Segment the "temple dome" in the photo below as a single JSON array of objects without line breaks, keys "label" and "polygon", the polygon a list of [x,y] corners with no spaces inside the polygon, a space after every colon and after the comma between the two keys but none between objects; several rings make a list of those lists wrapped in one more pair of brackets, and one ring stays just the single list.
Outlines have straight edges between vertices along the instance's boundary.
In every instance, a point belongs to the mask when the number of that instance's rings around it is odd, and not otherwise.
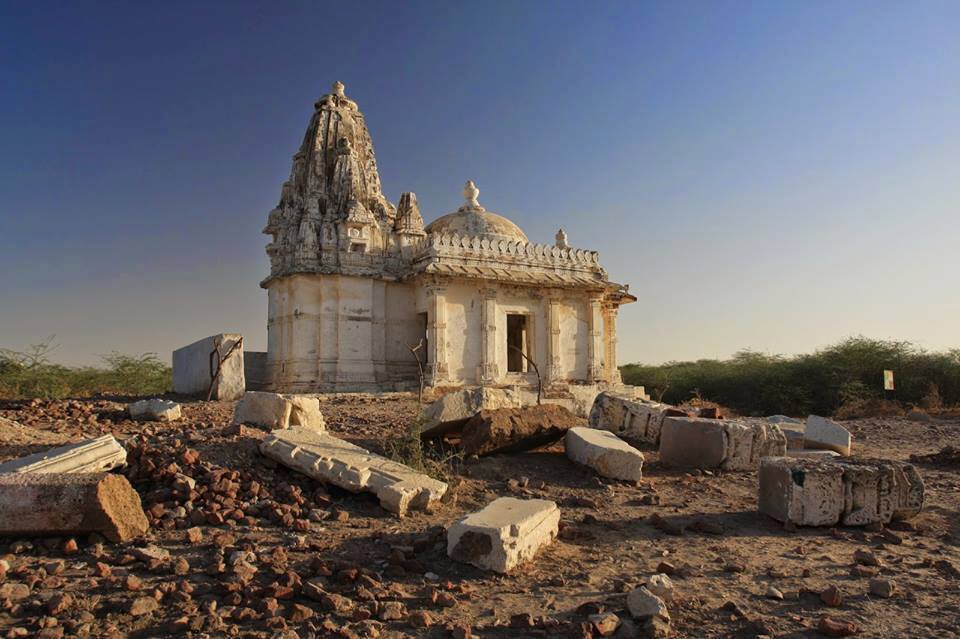
[{"label": "temple dome", "polygon": [[499,240],[515,241],[529,243],[527,236],[518,226],[508,219],[502,216],[485,210],[477,201],[479,190],[472,181],[467,181],[463,192],[467,202],[455,212],[443,216],[433,221],[424,229],[427,234],[457,234],[462,236],[477,237]]}]

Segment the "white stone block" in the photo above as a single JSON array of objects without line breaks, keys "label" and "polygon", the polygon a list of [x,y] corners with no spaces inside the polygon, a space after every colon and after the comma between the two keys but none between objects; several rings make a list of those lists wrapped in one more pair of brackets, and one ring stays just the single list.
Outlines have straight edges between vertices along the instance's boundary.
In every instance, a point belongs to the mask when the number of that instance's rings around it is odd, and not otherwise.
[{"label": "white stone block", "polygon": [[522,403],[520,397],[511,390],[481,387],[463,389],[446,393],[440,397],[425,409],[423,431],[427,432],[441,425],[464,423],[481,410],[489,410],[503,408],[520,407]]},{"label": "white stone block", "polygon": [[128,411],[132,418],[137,420],[156,421],[174,421],[180,419],[181,415],[181,407],[178,403],[157,398],[141,400],[128,405]]},{"label": "white stone block", "polygon": [[631,615],[636,619],[642,620],[656,617],[660,617],[669,620],[670,616],[666,605],[662,598],[652,593],[645,586],[641,586],[628,593],[627,600],[627,607]]},{"label": "white stone block", "polygon": [[316,479],[332,484],[353,492],[367,491],[376,494],[382,507],[403,517],[409,509],[426,510],[442,497],[447,488],[446,484],[418,472],[406,466],[370,452],[360,447],[321,432],[296,428],[275,431],[260,444],[260,453],[290,468]]},{"label": "white stone block", "polygon": [[915,515],[922,507],[924,496],[924,485],[914,466],[901,462],[882,460],[835,458],[827,459],[782,457],[763,459],[759,475],[759,510],[777,520],[807,526],[881,524]]},{"label": "white stone block", "polygon": [[605,392],[597,395],[589,416],[589,421],[592,428],[607,430],[621,436],[634,438],[654,445],[658,444],[665,413],[671,406],[654,402],[648,402],[626,393]]},{"label": "white stone block", "polygon": [[629,481],[639,481],[642,477],[642,467],[644,460],[642,453],[608,431],[582,427],[576,427],[567,431],[565,438],[565,448],[568,458],[575,462],[588,466],[604,477]]},{"label": "white stone block", "polygon": [[810,415],[807,420],[804,432],[805,448],[834,450],[845,457],[851,455],[852,440],[850,432],[842,426],[831,420],[815,415]]},{"label": "white stone block", "polygon": [[0,464],[0,473],[90,473],[107,471],[122,465],[126,462],[126,451],[111,434],[76,443],[54,448]]},{"label": "white stone block", "polygon": [[786,451],[786,439],[779,427],[775,424],[701,418],[665,417],[660,440],[660,462],[669,467],[720,468],[724,470],[754,470],[764,456],[783,456]]},{"label": "white stone block", "polygon": [[464,517],[450,526],[447,532],[447,554],[455,560],[472,564],[478,567],[502,573],[508,572],[519,564],[532,558],[540,548],[552,542],[558,534],[560,512],[554,501],[535,499],[526,500],[503,497],[497,499],[481,510]]},{"label": "white stone block", "polygon": [[238,400],[245,392],[244,357],[242,347],[233,348],[241,338],[240,334],[225,333],[208,337],[173,351],[173,391],[179,394],[200,396],[205,397],[211,382],[211,372],[215,373],[218,359],[216,349],[219,342],[219,352],[224,358],[220,374],[214,384],[211,399],[223,401]]},{"label": "white stone block", "polygon": [[321,432],[325,431],[325,421],[321,411],[319,399],[315,396],[307,395],[294,395],[255,391],[248,391],[234,408],[233,424],[250,424],[269,429],[283,429],[295,427]]}]

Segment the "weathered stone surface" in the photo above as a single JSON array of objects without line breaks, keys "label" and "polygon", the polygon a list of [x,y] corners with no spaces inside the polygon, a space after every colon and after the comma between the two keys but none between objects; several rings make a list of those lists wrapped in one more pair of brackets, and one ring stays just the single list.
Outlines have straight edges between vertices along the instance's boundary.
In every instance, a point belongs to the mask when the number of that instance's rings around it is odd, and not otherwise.
[{"label": "weathered stone surface", "polygon": [[447,532],[447,554],[455,560],[502,573],[508,572],[519,564],[532,558],[540,548],[552,542],[557,536],[559,526],[560,512],[554,501],[536,499],[526,500],[503,497],[495,500],[482,509],[459,520],[450,526]]},{"label": "weathered stone surface", "polygon": [[522,406],[520,398],[512,390],[480,387],[448,392],[440,397],[425,409],[423,417],[423,437],[428,438],[441,436],[449,432],[455,432],[480,411]]},{"label": "weathered stone surface", "polygon": [[234,424],[251,424],[270,429],[302,428],[321,432],[325,431],[325,421],[321,412],[318,397],[308,395],[293,395],[254,391],[248,391],[236,405],[233,420]]},{"label": "weathered stone surface", "polygon": [[181,405],[172,401],[154,398],[135,402],[128,405],[128,411],[132,418],[137,420],[158,421],[174,421],[180,419],[181,415]]},{"label": "weathered stone surface", "polygon": [[644,460],[642,453],[608,431],[582,427],[575,427],[568,430],[565,436],[565,452],[572,461],[588,466],[604,477],[629,481],[639,481],[642,477],[642,467]]},{"label": "weathered stone surface", "polygon": [[664,466],[706,468],[720,468],[726,470],[754,470],[762,457],[784,455],[786,451],[786,439],[778,425],[766,423],[749,423],[731,420],[719,420],[684,417],[665,417],[660,442],[660,459]]},{"label": "weathered stone surface", "polygon": [[633,396],[617,392],[604,392],[597,396],[590,412],[589,421],[592,428],[607,430],[621,436],[634,438],[654,445],[658,445],[664,417],[669,405],[654,402],[644,401]]},{"label": "weathered stone surface", "polygon": [[804,431],[805,448],[833,450],[846,457],[851,454],[852,440],[850,432],[842,426],[831,420],[811,414],[807,420]]},{"label": "weathered stone surface", "polygon": [[824,450],[792,449],[788,447],[786,455],[790,457],[826,459],[842,456],[835,451],[829,450]]},{"label": "weathered stone surface", "polygon": [[98,532],[113,542],[126,541],[145,533],[149,526],[138,494],[123,476],[105,473],[8,473],[0,475],[0,535],[59,535]]},{"label": "weathered stone surface", "polygon": [[225,401],[238,400],[245,393],[244,359],[242,347],[233,348],[242,338],[240,334],[224,333],[202,339],[174,351],[172,356],[173,364],[173,391],[178,394],[202,396],[206,396],[218,363],[217,348],[223,358],[222,369],[214,384],[211,399]]},{"label": "weathered stone surface", "polygon": [[568,429],[582,424],[582,420],[563,407],[557,405],[545,404],[520,408],[506,408],[482,411],[470,419],[463,427],[461,445],[464,451],[469,454],[485,455],[530,450],[555,442],[565,435]]},{"label": "weathered stone surface", "polygon": [[368,491],[376,494],[384,508],[401,516],[405,515],[408,509],[427,509],[443,496],[447,488],[446,484],[417,472],[406,466],[375,454],[345,441],[317,431],[296,428],[276,431],[261,443],[260,450],[264,455],[308,476],[333,484],[353,492]]},{"label": "weathered stone surface", "polygon": [[641,586],[628,593],[627,600],[627,607],[631,615],[636,619],[644,620],[654,617],[662,617],[669,620],[670,616],[666,605],[662,598],[652,593],[645,586]]},{"label": "weathered stone surface", "polygon": [[0,464],[0,473],[88,473],[106,471],[122,465],[126,462],[126,451],[111,434],[76,443],[54,448]]},{"label": "weathered stone surface", "polygon": [[802,427],[805,421],[795,418],[794,418],[780,414],[776,415],[773,415],[766,418],[768,422],[777,424],[782,426],[785,424],[793,424]]},{"label": "weathered stone surface", "polygon": [[837,458],[833,459],[820,459],[781,457],[764,459],[761,463],[759,477],[759,510],[777,520],[806,526],[841,525],[865,525],[873,523],[887,523],[894,519],[905,519],[917,514],[923,506],[924,484],[916,470],[911,464],[887,460]]}]

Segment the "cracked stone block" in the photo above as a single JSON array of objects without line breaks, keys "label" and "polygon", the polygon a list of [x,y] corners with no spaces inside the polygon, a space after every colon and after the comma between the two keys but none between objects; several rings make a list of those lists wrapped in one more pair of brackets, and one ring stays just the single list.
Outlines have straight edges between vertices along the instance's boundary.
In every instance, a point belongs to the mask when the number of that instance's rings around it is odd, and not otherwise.
[{"label": "cracked stone block", "polygon": [[582,427],[576,427],[567,431],[564,442],[567,456],[574,462],[588,466],[604,477],[629,481],[639,481],[642,477],[642,467],[644,460],[642,453],[608,431]]},{"label": "cracked stone block", "polygon": [[97,532],[114,542],[126,541],[144,534],[149,527],[139,496],[124,476],[107,473],[8,473],[0,475],[0,536],[51,535],[55,536]]},{"label": "cracked stone block", "polygon": [[607,430],[620,436],[631,437],[654,445],[658,444],[665,415],[671,406],[654,402],[645,401],[623,393],[605,392],[598,395],[590,412],[589,423],[592,428]]},{"label": "cracked stone block", "polygon": [[806,526],[887,524],[894,519],[904,519],[914,516],[922,509],[924,497],[924,484],[915,468],[910,464],[890,460],[834,458],[804,458],[782,457],[763,459],[759,475],[759,510],[777,520]]},{"label": "cracked stone block", "polygon": [[454,560],[501,573],[508,572],[521,563],[532,559],[539,549],[553,541],[558,534],[560,511],[553,501],[537,499],[528,500],[506,497],[495,500],[479,511],[466,516],[452,524],[447,531],[447,554]]},{"label": "cracked stone block", "polygon": [[181,415],[181,405],[172,401],[155,398],[135,402],[128,405],[128,411],[132,418],[136,420],[159,421],[174,421],[180,419]]},{"label": "cracked stone block", "polygon": [[318,431],[295,428],[275,431],[260,444],[261,453],[292,469],[311,477],[340,487],[353,492],[368,491],[376,495],[385,509],[403,517],[409,509],[426,510],[436,503],[447,490],[447,484],[417,472],[409,467],[370,452],[346,441]]},{"label": "cracked stone block", "polygon": [[673,467],[718,468],[725,470],[754,470],[763,457],[784,455],[787,447],[786,437],[777,425],[763,422],[757,423],[690,417],[665,417],[660,440],[660,460],[664,465]]},{"label": "cracked stone block", "polygon": [[236,405],[233,418],[233,424],[251,424],[272,430],[298,427],[321,432],[325,431],[325,421],[321,411],[319,399],[315,396],[271,393],[272,392],[248,391]]},{"label": "cracked stone block", "polygon": [[850,432],[842,426],[831,420],[811,414],[807,420],[804,432],[804,448],[833,450],[846,457],[851,454],[852,440]]},{"label": "cracked stone block", "polygon": [[126,451],[111,434],[76,443],[54,448],[0,464],[0,473],[90,473],[110,470],[126,463]]},{"label": "cracked stone block", "polygon": [[423,416],[423,437],[441,436],[444,432],[459,429],[471,418],[482,410],[489,410],[520,407],[522,402],[518,394],[511,390],[482,387],[477,387],[448,392],[426,407]]},{"label": "cracked stone block", "polygon": [[202,339],[174,351],[172,355],[173,392],[179,394],[201,396],[205,398],[215,373],[219,357],[223,357],[222,367],[214,382],[211,399],[223,401],[239,400],[245,392],[244,356],[242,346],[235,346],[243,339],[240,334],[224,333]]}]

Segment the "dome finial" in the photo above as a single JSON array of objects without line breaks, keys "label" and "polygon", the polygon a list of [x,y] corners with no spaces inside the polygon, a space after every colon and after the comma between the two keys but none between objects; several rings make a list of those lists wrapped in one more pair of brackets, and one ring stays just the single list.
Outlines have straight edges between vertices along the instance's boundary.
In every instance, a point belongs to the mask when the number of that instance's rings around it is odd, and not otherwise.
[{"label": "dome finial", "polygon": [[467,208],[482,209],[477,199],[480,191],[472,180],[468,180],[464,187],[463,194],[465,198]]},{"label": "dome finial", "polygon": [[341,81],[336,81],[332,87],[332,91],[333,95],[340,97],[345,97],[344,89],[345,91],[345,86]]}]

